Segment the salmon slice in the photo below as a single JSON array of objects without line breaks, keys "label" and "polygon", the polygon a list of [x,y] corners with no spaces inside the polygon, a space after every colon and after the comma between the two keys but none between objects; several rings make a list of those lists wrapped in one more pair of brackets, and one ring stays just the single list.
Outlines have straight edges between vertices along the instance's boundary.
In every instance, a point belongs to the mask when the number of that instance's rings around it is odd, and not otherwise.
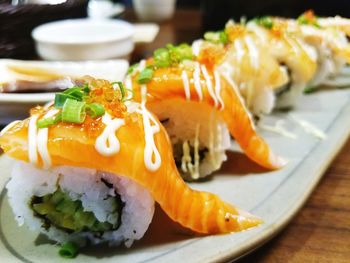
[{"label": "salmon slice", "polygon": [[[118,118],[124,121],[124,125],[118,128],[114,134],[120,142],[119,152],[108,156],[100,154],[95,145],[96,141],[106,128],[101,117],[93,119],[87,116],[83,124],[72,124],[61,122],[48,127],[47,146],[51,167],[63,165],[96,169],[128,177],[148,189],[155,200],[162,208],[169,217],[183,226],[199,233],[208,234],[214,234],[234,232],[244,230],[259,225],[262,221],[258,218],[235,207],[223,201],[217,196],[210,193],[193,190],[183,181],[177,170],[172,153],[170,142],[165,130],[157,119],[138,103],[130,103],[129,107],[135,109],[128,112],[123,107],[119,108]],[[32,141],[29,140],[29,133],[36,117],[41,118],[50,110],[38,107],[32,111],[31,118],[11,124],[0,134],[0,145],[10,157],[28,162],[31,160],[29,154]],[[159,126],[159,131],[153,134],[154,146],[151,156],[151,162],[155,162],[158,151],[160,159],[159,166],[151,169],[146,164],[145,160],[147,153],[146,125]],[[48,162],[38,154],[37,159],[37,165],[41,167]],[[147,125],[146,116],[151,121]]]},{"label": "salmon slice", "polygon": [[[249,158],[265,168],[272,169],[279,169],[285,165],[286,161],[274,154],[266,142],[257,133],[250,115],[245,106],[244,102],[239,93],[235,85],[230,78],[220,74],[213,69],[207,69],[207,79],[201,73],[199,82],[201,88],[199,91],[195,84],[195,69],[178,66],[180,67],[160,68],[155,71],[152,80],[146,85],[139,85],[137,82],[137,74],[133,75],[132,80],[132,86],[136,100],[142,101],[141,91],[142,87],[147,89],[147,104],[151,109],[153,104],[163,100],[179,98],[185,100],[198,101],[198,103],[206,103],[212,107],[216,107],[226,124],[231,134]],[[185,73],[188,78],[188,87],[185,87],[183,76]]]}]

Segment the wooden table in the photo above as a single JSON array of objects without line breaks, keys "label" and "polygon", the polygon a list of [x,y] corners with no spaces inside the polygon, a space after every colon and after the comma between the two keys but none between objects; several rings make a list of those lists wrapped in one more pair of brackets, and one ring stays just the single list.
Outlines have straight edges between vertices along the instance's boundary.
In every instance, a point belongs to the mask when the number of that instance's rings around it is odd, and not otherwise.
[{"label": "wooden table", "polygon": [[[283,231],[269,242],[251,254],[240,260],[240,262],[336,262],[350,262],[350,139],[325,174],[322,180],[305,205],[297,215]],[[172,43],[191,42],[202,35],[201,24],[201,17],[199,11],[195,10],[178,10],[174,18],[170,21],[161,24],[160,29],[160,33],[152,44],[146,44],[137,46],[132,58],[133,61],[137,61],[142,58],[150,56],[155,48],[161,47],[168,43]],[[133,22],[137,21],[132,11],[125,12],[124,18]]]}]

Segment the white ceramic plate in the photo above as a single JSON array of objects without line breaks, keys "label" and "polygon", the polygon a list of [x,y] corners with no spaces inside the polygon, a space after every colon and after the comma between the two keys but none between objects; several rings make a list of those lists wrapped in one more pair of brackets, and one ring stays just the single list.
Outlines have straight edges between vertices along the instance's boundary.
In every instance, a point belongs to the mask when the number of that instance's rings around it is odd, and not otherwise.
[{"label": "white ceramic plate", "polygon": [[[80,62],[56,62],[34,61],[29,61],[9,60],[5,59],[0,61],[0,82],[12,82],[17,79],[21,79],[22,76],[17,76],[6,69],[7,65],[15,65],[16,67],[27,68],[42,69],[60,75],[73,77],[80,77],[85,75],[89,75],[98,78],[105,79],[111,81],[118,81],[123,79],[130,64],[125,60],[88,61]],[[6,124],[16,119],[24,119],[28,114],[29,109],[35,106],[44,104],[54,98],[54,93],[49,92],[47,93],[0,93],[0,125]]]},{"label": "white ceramic plate", "polygon": [[[288,166],[279,171],[267,172],[251,162],[240,153],[229,152],[229,160],[217,174],[210,181],[191,184],[194,188],[210,191],[220,195],[223,199],[250,211],[264,219],[265,223],[259,227],[244,232],[224,235],[199,237],[190,235],[174,224],[158,209],[151,225],[144,238],[130,249],[101,247],[82,251],[77,258],[69,262],[195,262],[210,262],[225,261],[236,259],[254,249],[271,238],[288,223],[303,204],[312,191],[330,162],[347,139],[350,131],[350,90],[337,90],[304,96],[293,114],[314,124],[327,134],[327,140],[320,140],[306,133],[288,117],[288,113],[276,114],[264,119],[264,123],[273,123],[279,119],[285,119],[288,129],[297,135],[299,139],[293,140],[273,133],[263,132],[264,136],[276,151],[290,160]],[[49,243],[45,238],[29,231],[24,227],[17,227],[8,204],[4,187],[8,179],[11,161],[3,156],[0,160],[0,189],[2,189],[0,203],[0,250],[2,262],[61,262],[55,245]]]}]

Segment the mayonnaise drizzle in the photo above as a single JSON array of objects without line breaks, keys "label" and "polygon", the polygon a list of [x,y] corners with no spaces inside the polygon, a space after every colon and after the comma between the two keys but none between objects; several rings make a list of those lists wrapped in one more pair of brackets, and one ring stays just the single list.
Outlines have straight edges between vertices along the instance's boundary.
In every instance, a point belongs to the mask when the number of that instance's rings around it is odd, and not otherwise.
[{"label": "mayonnaise drizzle", "polygon": [[198,95],[200,101],[204,100],[203,99],[202,89],[201,85],[200,72],[200,65],[197,61],[195,64],[195,69],[193,74],[194,84],[196,91]]},{"label": "mayonnaise drizzle", "polygon": [[223,110],[224,108],[224,103],[221,96],[221,83],[220,76],[217,70],[214,70],[215,87],[215,93],[218,100],[221,106],[221,108],[219,109]]},{"label": "mayonnaise drizzle", "polygon": [[188,76],[186,71],[184,70],[183,69],[181,76],[183,83],[186,99],[186,100],[190,100],[191,96],[190,91],[190,86]]},{"label": "mayonnaise drizzle", "polygon": [[[51,165],[51,158],[48,149],[48,128],[41,128],[38,130],[37,137],[37,150],[42,160],[44,169],[48,169]],[[51,109],[45,114],[43,118],[50,118],[55,116],[59,111],[58,109]]]},{"label": "mayonnaise drizzle", "polygon": [[[159,132],[160,128],[158,123],[147,109],[146,107],[147,93],[147,86],[142,84],[141,89],[141,96],[142,100],[141,105],[141,110],[137,111],[143,116],[143,122],[145,137],[144,161],[146,168],[150,171],[154,171],[158,170],[161,164],[161,158],[158,150],[155,144],[154,139],[154,134]],[[151,120],[155,124],[153,125],[151,124]],[[152,160],[154,156],[154,161]]]},{"label": "mayonnaise drizzle", "polygon": [[4,134],[18,123],[21,121],[18,120],[16,120],[10,123],[5,127],[1,130],[0,135],[0,136],[4,135]]},{"label": "mayonnaise drizzle", "polygon": [[125,123],[124,119],[120,119],[118,118],[112,119],[112,118],[108,113],[104,113],[106,114],[102,117],[102,121],[106,126],[102,133],[96,140],[95,145],[95,149],[102,155],[107,156],[111,156],[117,154],[120,150],[120,143],[116,135],[116,131],[122,126],[126,124]]},{"label": "mayonnaise drizzle", "polygon": [[234,42],[234,46],[237,56],[237,61],[239,64],[242,60],[245,53],[244,48],[240,40],[238,39]]},{"label": "mayonnaise drizzle", "polygon": [[206,84],[208,91],[214,102],[214,106],[217,107],[218,105],[218,98],[217,100],[216,95],[213,89],[212,82],[209,75],[207,70],[205,66],[206,65],[201,65],[201,70],[204,76],[206,83]]},{"label": "mayonnaise drizzle", "polygon": [[39,116],[38,115],[34,115],[29,118],[28,132],[28,154],[29,162],[33,164],[37,165],[38,161],[37,148],[37,126],[36,124]]},{"label": "mayonnaise drizzle", "polygon": [[[154,134],[158,133],[160,130],[159,124],[158,123],[147,109],[144,103],[142,103],[141,106],[141,113],[143,116],[143,123],[145,135],[144,161],[145,165],[148,170],[153,172],[159,169],[159,168],[161,164],[161,158],[158,150],[155,144],[154,139]],[[152,126],[151,122],[152,120],[153,124]]]},{"label": "mayonnaise drizzle", "polygon": [[245,39],[245,41],[247,45],[251,63],[255,69],[258,69],[259,67],[259,52],[253,40],[250,36],[246,36]]}]

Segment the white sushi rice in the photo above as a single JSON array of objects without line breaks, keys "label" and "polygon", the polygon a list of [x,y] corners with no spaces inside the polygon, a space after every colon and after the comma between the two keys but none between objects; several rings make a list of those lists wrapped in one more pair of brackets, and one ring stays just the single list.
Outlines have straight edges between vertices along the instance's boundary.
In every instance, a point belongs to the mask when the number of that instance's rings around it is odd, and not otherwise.
[{"label": "white sushi rice", "polygon": [[[46,170],[39,169],[30,164],[20,161],[15,161],[11,179],[7,185],[9,201],[17,221],[19,225],[27,225],[31,230],[40,232],[46,235],[52,240],[62,243],[69,241],[73,241],[85,246],[86,240],[94,244],[98,244],[103,242],[107,242],[111,245],[118,245],[124,242],[125,246],[130,247],[134,240],[138,240],[142,238],[152,220],[154,212],[154,200],[147,189],[142,187],[128,178],[109,173],[102,172],[92,169],[63,166]],[[113,223],[117,220],[111,216],[110,199],[105,198],[111,196],[115,196],[115,191],[119,194],[124,205],[122,209],[121,224],[117,230],[113,231],[107,231],[100,236],[95,235],[91,232],[82,232],[69,234],[60,229],[52,226],[47,230],[42,226],[43,222],[40,218],[35,216],[29,205],[33,196],[41,197],[56,191],[58,186],[74,200],[81,200],[84,211],[91,211],[99,221]],[[108,188],[101,178],[114,186],[114,189]]]},{"label": "white sushi rice", "polygon": [[[187,143],[194,148],[196,140],[200,149],[208,149],[198,167],[198,172],[195,171],[190,174],[184,170],[184,163],[182,163],[182,167],[179,169],[185,179],[194,180],[205,177],[220,168],[222,164],[227,158],[225,151],[230,148],[231,142],[229,132],[217,109],[204,103],[199,103],[195,101],[186,101],[182,99],[169,99],[152,104],[149,108],[163,123],[163,125],[166,129],[171,141],[173,145]],[[191,165],[195,166],[195,158],[191,155],[191,163],[186,165]]]}]

